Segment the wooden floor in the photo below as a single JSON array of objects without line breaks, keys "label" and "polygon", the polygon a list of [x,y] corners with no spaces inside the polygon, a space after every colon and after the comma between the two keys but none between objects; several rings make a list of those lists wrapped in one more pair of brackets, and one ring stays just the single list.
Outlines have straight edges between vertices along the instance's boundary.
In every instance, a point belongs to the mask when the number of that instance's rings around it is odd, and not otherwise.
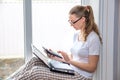
[{"label": "wooden floor", "polygon": [[24,59],[22,58],[17,58],[5,59],[1,59],[0,57],[0,80],[5,80],[5,78],[6,78],[11,74],[17,70],[18,68],[24,64]]}]

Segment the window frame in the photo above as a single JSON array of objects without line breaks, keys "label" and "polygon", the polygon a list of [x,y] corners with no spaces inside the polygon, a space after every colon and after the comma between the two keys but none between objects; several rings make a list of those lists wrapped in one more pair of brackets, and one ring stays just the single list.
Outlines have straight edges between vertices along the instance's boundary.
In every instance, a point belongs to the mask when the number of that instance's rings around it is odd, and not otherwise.
[{"label": "window frame", "polygon": [[24,53],[25,57],[24,55],[25,59],[25,63],[31,59],[32,57],[32,50],[31,46],[32,42],[32,7],[31,9],[32,5],[31,7],[32,3],[31,5],[31,0],[23,0],[23,8],[24,12],[23,10],[24,14]]}]

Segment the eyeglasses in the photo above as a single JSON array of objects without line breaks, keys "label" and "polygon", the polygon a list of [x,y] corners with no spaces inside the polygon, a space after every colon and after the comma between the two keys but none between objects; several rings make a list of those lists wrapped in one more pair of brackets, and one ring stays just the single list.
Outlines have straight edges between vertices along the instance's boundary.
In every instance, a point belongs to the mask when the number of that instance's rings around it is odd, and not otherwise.
[{"label": "eyeglasses", "polygon": [[82,17],[79,18],[75,21],[68,20],[68,21],[70,24],[74,24],[78,22]]}]

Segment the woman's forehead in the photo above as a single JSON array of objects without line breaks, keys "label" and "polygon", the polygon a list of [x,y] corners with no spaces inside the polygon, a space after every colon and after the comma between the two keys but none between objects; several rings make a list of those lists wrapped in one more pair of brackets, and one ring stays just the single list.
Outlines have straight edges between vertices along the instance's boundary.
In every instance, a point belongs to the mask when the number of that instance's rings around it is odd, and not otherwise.
[{"label": "woman's forehead", "polygon": [[69,19],[76,19],[77,18],[75,14],[71,14],[73,15],[69,15]]}]

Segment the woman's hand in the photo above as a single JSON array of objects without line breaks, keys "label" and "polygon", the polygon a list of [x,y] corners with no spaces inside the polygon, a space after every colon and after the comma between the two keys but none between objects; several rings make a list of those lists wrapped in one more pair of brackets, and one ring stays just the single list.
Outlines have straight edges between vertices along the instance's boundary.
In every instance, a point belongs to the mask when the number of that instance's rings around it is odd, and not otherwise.
[{"label": "woman's hand", "polygon": [[64,58],[65,62],[68,62],[69,64],[70,59],[66,52],[60,51],[57,52],[60,53]]},{"label": "woman's hand", "polygon": [[[47,56],[52,59],[62,62],[65,62],[65,60],[55,56],[48,53],[47,52]],[[49,49],[49,50],[53,51],[50,49]]]}]

